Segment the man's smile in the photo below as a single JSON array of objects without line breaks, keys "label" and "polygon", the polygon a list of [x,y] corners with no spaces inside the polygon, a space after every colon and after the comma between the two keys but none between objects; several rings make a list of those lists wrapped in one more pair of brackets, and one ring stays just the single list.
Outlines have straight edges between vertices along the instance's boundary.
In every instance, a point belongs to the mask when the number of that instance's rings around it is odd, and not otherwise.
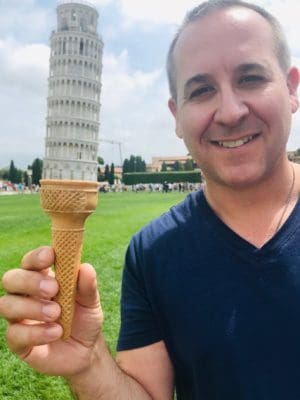
[{"label": "man's smile", "polygon": [[218,141],[212,140],[211,143],[220,147],[229,148],[236,148],[240,147],[253,140],[259,135],[257,134],[254,135],[246,136],[242,138],[235,140],[226,140]]}]

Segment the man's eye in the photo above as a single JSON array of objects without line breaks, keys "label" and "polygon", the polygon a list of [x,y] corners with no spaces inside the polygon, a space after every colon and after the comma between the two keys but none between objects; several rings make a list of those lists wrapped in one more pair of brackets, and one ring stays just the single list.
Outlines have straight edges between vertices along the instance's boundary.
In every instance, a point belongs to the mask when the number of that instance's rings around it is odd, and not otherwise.
[{"label": "man's eye", "polygon": [[240,83],[250,84],[253,83],[257,83],[264,82],[265,80],[263,76],[257,75],[248,75],[240,78]]},{"label": "man's eye", "polygon": [[192,99],[198,97],[204,96],[212,92],[213,91],[213,87],[211,86],[205,86],[198,88],[193,91],[190,95],[189,98]]}]

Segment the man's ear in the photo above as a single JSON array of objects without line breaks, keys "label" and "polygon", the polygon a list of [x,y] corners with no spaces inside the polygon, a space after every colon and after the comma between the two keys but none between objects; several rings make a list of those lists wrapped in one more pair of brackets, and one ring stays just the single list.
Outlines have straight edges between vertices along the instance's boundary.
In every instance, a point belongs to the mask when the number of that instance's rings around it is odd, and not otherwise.
[{"label": "man's ear", "polygon": [[175,129],[176,135],[180,138],[182,138],[183,137],[182,132],[178,118],[177,105],[174,99],[170,98],[168,102],[168,106],[171,112],[174,117],[175,121]]},{"label": "man's ear", "polygon": [[287,78],[287,85],[289,90],[290,96],[291,109],[292,113],[295,113],[298,109],[299,105],[299,101],[297,91],[299,85],[299,81],[300,77],[298,68],[294,67],[291,67],[288,73]]}]

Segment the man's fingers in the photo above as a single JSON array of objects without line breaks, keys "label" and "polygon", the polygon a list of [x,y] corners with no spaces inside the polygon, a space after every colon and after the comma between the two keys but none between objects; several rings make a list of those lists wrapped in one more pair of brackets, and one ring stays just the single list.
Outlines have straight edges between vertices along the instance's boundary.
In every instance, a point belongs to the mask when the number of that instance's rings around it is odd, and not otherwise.
[{"label": "man's fingers", "polygon": [[56,303],[51,301],[45,300],[38,301],[37,299],[28,297],[24,297],[15,295],[7,295],[0,298],[0,315],[6,319],[10,321],[21,321],[26,319],[31,320],[48,322],[52,322],[58,319],[61,311],[60,306]]},{"label": "man's fingers", "polygon": [[31,251],[24,256],[21,262],[22,269],[23,268],[29,270],[43,270],[53,265],[55,259],[55,255],[53,249],[50,247],[44,246],[37,249]]},{"label": "man's fingers", "polygon": [[8,293],[13,294],[20,294],[34,296],[42,298],[47,299],[53,298],[57,293],[59,288],[57,282],[54,278],[41,275],[40,272],[30,271],[19,269],[8,270],[3,276],[2,279],[2,286]]},{"label": "man's fingers", "polygon": [[47,324],[26,325],[26,324],[15,323],[9,325],[7,331],[6,337],[9,348],[19,356],[24,359],[29,353],[32,347],[50,343],[58,339],[62,336],[63,331],[61,326],[57,324],[53,323]]}]

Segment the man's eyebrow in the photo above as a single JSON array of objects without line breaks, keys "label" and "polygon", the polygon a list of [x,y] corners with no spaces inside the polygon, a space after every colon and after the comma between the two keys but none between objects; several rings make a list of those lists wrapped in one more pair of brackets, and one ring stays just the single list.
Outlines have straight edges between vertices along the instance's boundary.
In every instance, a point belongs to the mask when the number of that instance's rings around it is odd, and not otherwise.
[{"label": "man's eyebrow", "polygon": [[247,73],[256,72],[265,73],[267,72],[267,68],[263,65],[258,63],[244,63],[246,64],[242,64],[237,68],[238,72],[243,73]]}]

